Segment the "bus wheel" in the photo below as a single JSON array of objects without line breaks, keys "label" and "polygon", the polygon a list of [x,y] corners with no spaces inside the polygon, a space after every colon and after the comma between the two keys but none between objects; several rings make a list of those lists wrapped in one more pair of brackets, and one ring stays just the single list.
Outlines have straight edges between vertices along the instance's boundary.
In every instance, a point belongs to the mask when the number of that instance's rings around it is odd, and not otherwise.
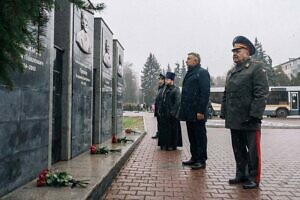
[{"label": "bus wheel", "polygon": [[286,118],[288,114],[288,111],[287,110],[283,108],[279,108],[276,112],[276,117],[281,118]]}]

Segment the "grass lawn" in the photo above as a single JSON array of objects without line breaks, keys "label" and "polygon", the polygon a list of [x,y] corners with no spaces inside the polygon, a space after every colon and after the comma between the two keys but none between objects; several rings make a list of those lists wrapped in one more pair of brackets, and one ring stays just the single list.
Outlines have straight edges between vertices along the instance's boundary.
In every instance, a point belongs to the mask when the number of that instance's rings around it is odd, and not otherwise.
[{"label": "grass lawn", "polygon": [[139,116],[124,116],[123,119],[123,129],[125,130],[126,128],[130,128],[135,131],[139,131],[142,132],[146,129],[144,129],[144,124],[143,117]]}]

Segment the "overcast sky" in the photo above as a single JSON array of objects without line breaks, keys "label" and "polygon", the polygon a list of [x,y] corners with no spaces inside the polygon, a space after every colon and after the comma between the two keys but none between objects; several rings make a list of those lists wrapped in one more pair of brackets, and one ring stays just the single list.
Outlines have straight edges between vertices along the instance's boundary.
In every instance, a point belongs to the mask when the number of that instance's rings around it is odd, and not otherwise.
[{"label": "overcast sky", "polygon": [[202,61],[202,66],[209,68],[209,72],[213,76],[225,75],[228,70],[232,65],[232,39],[237,35],[244,35],[254,42],[255,36],[261,42],[265,51],[273,60],[273,66],[285,62],[290,58],[300,57],[300,0],[94,0],[94,2],[104,2],[107,7],[100,15],[109,26],[114,33],[114,38],[119,40],[125,49],[125,61],[132,62],[136,72],[140,72],[150,52],[154,54],[162,67],[166,68],[168,62],[173,69],[175,62],[182,62],[186,57],[188,52],[194,51],[200,54]]}]

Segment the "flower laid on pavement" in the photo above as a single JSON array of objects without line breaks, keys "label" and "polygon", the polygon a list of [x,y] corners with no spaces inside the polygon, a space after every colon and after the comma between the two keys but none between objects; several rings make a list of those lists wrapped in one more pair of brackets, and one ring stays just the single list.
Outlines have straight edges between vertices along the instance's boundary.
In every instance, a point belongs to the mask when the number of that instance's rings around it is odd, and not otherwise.
[{"label": "flower laid on pavement", "polygon": [[125,131],[125,133],[129,134],[133,132],[134,131],[130,128],[126,128]]},{"label": "flower laid on pavement", "polygon": [[133,133],[136,134],[134,133],[140,134],[142,133],[137,131],[130,129],[132,128],[126,128],[125,131],[126,134],[130,134]]},{"label": "flower laid on pavement", "polygon": [[93,154],[108,154],[110,152],[121,152],[121,149],[110,149],[106,146],[102,147],[99,147],[95,145],[92,145],[90,148],[90,153]]},{"label": "flower laid on pavement", "polygon": [[127,143],[129,141],[133,142],[135,140],[131,139],[128,139],[126,136],[122,138],[118,138],[117,141],[119,143]]},{"label": "flower laid on pavement", "polygon": [[71,186],[71,188],[78,186],[81,187],[85,187],[90,183],[86,182],[89,180],[77,180],[73,178],[70,174],[64,171],[63,172],[55,171],[47,169],[45,169],[41,171],[37,180],[37,185],[38,187],[47,186],[54,186],[58,187],[65,186]]}]

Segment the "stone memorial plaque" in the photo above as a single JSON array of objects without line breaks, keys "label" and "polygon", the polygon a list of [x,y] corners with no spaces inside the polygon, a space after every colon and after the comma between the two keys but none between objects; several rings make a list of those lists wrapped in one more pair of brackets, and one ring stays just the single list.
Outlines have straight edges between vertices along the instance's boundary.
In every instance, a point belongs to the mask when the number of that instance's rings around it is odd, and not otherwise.
[{"label": "stone memorial plaque", "polygon": [[36,177],[40,170],[48,166],[49,125],[50,86],[51,80],[50,72],[53,64],[53,54],[54,26],[53,13],[49,13],[49,20],[45,31],[45,35],[42,39],[45,49],[38,53],[33,47],[26,47],[26,53],[23,57],[25,68],[24,73],[15,72],[12,76],[14,86],[13,90],[9,91],[0,85],[0,94],[1,98],[0,103],[0,165],[0,196],[1,196],[24,184],[28,181]]},{"label": "stone memorial plaque", "polygon": [[94,91],[94,118],[93,139],[93,143],[101,143],[111,138],[112,132],[112,69],[112,56],[113,48],[112,41],[113,33],[106,24],[101,18],[95,18],[95,36],[94,47],[95,45],[94,54],[95,54],[94,59],[94,78],[95,82]]},{"label": "stone memorial plaque", "polygon": [[113,63],[114,70],[113,71],[113,100],[113,133],[117,134],[121,134],[122,133],[122,129],[123,105],[123,93],[122,95],[123,89],[123,71],[124,53],[124,49],[117,39],[112,42],[114,46]]},{"label": "stone memorial plaque", "polygon": [[91,144],[92,126],[92,103],[93,79],[92,75],[93,71],[93,47],[94,29],[94,25],[93,14],[83,10],[74,9],[74,17],[73,56],[72,71],[73,75],[72,88],[72,151],[72,157],[73,157],[87,150]]}]

